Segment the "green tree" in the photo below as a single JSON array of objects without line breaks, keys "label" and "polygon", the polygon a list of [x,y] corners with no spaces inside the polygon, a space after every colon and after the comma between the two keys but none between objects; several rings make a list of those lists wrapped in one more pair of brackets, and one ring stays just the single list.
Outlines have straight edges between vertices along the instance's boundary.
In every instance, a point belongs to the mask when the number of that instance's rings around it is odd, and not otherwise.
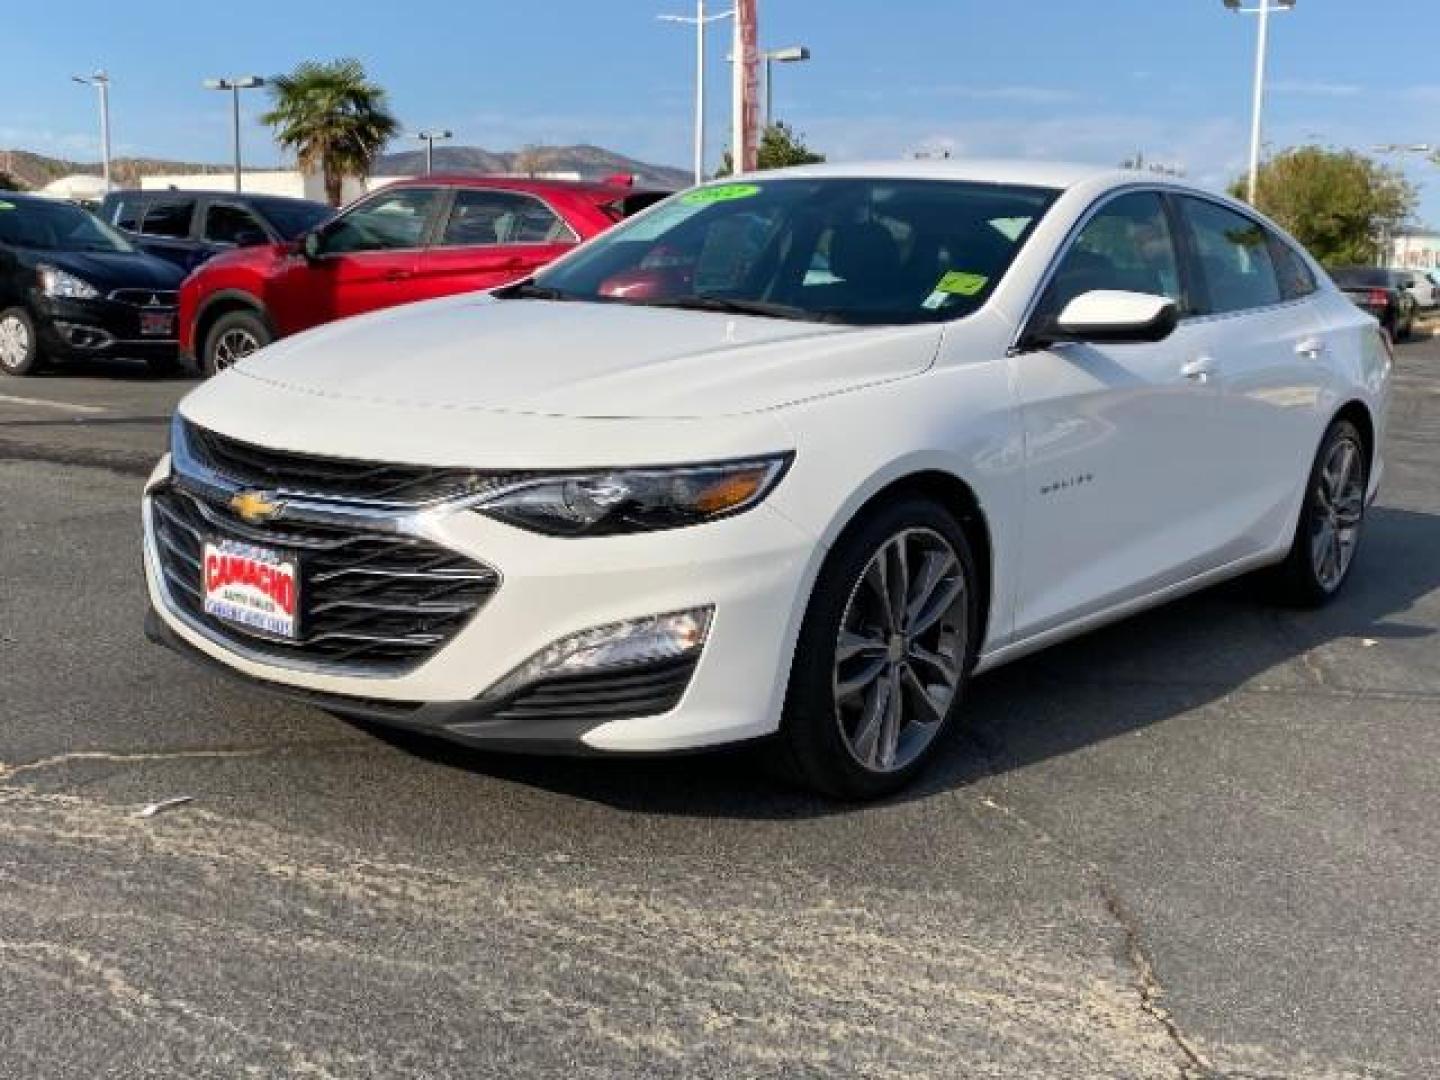
[{"label": "green tree", "polygon": [[[824,155],[812,151],[790,125],[781,120],[766,126],[758,150],[758,169],[762,171],[802,165],[823,163],[826,159]],[[731,151],[725,151],[717,176],[726,176],[734,172]]]},{"label": "green tree", "polygon": [[362,64],[356,59],[342,59],[327,63],[309,61],[298,65],[292,73],[276,77],[269,83],[274,106],[260,121],[274,128],[278,144],[295,153],[302,169],[321,172],[329,204],[340,206],[344,179],[367,177],[379,153],[399,131],[399,121],[389,112],[386,90],[370,80]]},{"label": "green tree", "polygon": [[10,173],[0,170],[0,191],[19,191],[23,190],[23,186]]},{"label": "green tree", "polygon": [[[1262,164],[1257,191],[1256,205],[1300,240],[1326,266],[1367,263],[1374,259],[1378,242],[1407,224],[1417,205],[1417,192],[1401,172],[1352,151],[1334,151],[1315,146],[1302,146],[1285,151]],[[1230,192],[1242,198],[1246,184],[1237,180]]]}]

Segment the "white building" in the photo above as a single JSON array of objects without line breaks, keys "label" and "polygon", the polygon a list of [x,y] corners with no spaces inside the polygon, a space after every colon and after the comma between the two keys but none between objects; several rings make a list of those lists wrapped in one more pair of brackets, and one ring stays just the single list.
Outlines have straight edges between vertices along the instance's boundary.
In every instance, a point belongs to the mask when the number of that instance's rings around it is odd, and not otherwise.
[{"label": "white building", "polygon": [[[304,198],[324,202],[325,196],[323,180],[319,175],[308,175],[292,170],[242,171],[241,184],[244,193]],[[187,190],[226,191],[233,189],[233,173],[209,173],[148,176],[141,179],[143,190]],[[362,181],[347,179],[342,186],[342,202],[348,203],[368,192],[392,182],[407,178],[399,176],[371,176]]]},{"label": "white building", "polygon": [[1422,229],[1395,236],[1392,241],[1390,265],[1410,269],[1431,270],[1440,268],[1440,232]]}]

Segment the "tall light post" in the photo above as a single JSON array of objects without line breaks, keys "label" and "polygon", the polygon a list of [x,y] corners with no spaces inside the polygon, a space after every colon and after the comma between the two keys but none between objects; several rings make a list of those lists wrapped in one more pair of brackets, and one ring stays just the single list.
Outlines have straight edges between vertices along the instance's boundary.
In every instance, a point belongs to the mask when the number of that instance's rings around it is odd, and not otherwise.
[{"label": "tall light post", "polygon": [[1242,7],[1242,0],[1223,0],[1225,7],[1233,12],[1241,14],[1254,14],[1259,16],[1259,28],[1255,72],[1248,186],[1248,200],[1252,206],[1256,203],[1260,162],[1265,74],[1268,48],[1269,18],[1272,13],[1293,10],[1298,0],[1258,0],[1258,7]]},{"label": "tall light post", "polygon": [[112,189],[111,174],[111,142],[109,100],[110,78],[104,70],[98,70],[89,76],[73,75],[72,80],[77,83],[95,87],[99,94],[102,152],[102,165],[104,189],[107,193]]},{"label": "tall light post", "polygon": [[694,181],[697,185],[703,182],[705,173],[705,120],[706,30],[709,24],[733,17],[734,11],[706,15],[706,0],[696,0],[696,16],[664,15],[657,16],[661,21],[691,25],[696,27],[696,91],[695,114]]},{"label": "tall light post", "polygon": [[767,128],[774,122],[773,101],[773,64],[778,63],[797,63],[809,61],[812,57],[811,50],[804,46],[793,46],[784,48],[766,51],[762,54],[765,62],[765,102],[764,123]]},{"label": "tall light post", "polygon": [[232,123],[234,174],[234,186],[237,193],[242,191],[242,159],[239,103],[241,90],[258,88],[265,85],[265,80],[258,76],[251,75],[232,78],[206,79],[203,84],[206,89],[220,91],[230,91],[232,95]]},{"label": "tall light post", "polygon": [[450,140],[454,134],[448,129],[418,131],[413,137],[425,143],[425,175],[433,173],[433,161],[434,143],[437,141]]}]

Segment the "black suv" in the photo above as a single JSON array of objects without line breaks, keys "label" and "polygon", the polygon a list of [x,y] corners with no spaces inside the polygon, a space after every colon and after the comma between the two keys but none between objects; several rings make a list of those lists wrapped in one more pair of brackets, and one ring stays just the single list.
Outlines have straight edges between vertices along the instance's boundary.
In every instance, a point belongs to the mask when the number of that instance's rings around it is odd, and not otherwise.
[{"label": "black suv", "polygon": [[328,220],[335,212],[327,205],[302,199],[217,192],[166,190],[126,190],[108,193],[97,212],[103,221],[123,231],[132,242],[147,252],[170,261],[188,272],[218,253],[235,248],[291,241]]},{"label": "black suv", "polygon": [[44,360],[112,356],[142,358],[159,371],[177,367],[176,321],[178,288],[184,272],[172,264],[139,251],[122,236],[77,205],[53,199],[0,192],[0,372],[11,375],[31,375]]}]

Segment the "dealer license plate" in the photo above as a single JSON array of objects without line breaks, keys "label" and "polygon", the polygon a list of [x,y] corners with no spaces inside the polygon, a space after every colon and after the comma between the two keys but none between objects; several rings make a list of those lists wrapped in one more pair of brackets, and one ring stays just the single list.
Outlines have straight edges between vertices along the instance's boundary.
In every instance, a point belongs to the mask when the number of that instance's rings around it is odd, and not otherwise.
[{"label": "dealer license plate", "polygon": [[140,331],[143,336],[166,337],[174,336],[175,316],[172,312],[140,312]]},{"label": "dealer license plate", "polygon": [[298,637],[299,584],[298,559],[292,554],[234,540],[222,539],[205,542],[203,564],[203,603],[205,614],[242,628],[292,640]]}]

